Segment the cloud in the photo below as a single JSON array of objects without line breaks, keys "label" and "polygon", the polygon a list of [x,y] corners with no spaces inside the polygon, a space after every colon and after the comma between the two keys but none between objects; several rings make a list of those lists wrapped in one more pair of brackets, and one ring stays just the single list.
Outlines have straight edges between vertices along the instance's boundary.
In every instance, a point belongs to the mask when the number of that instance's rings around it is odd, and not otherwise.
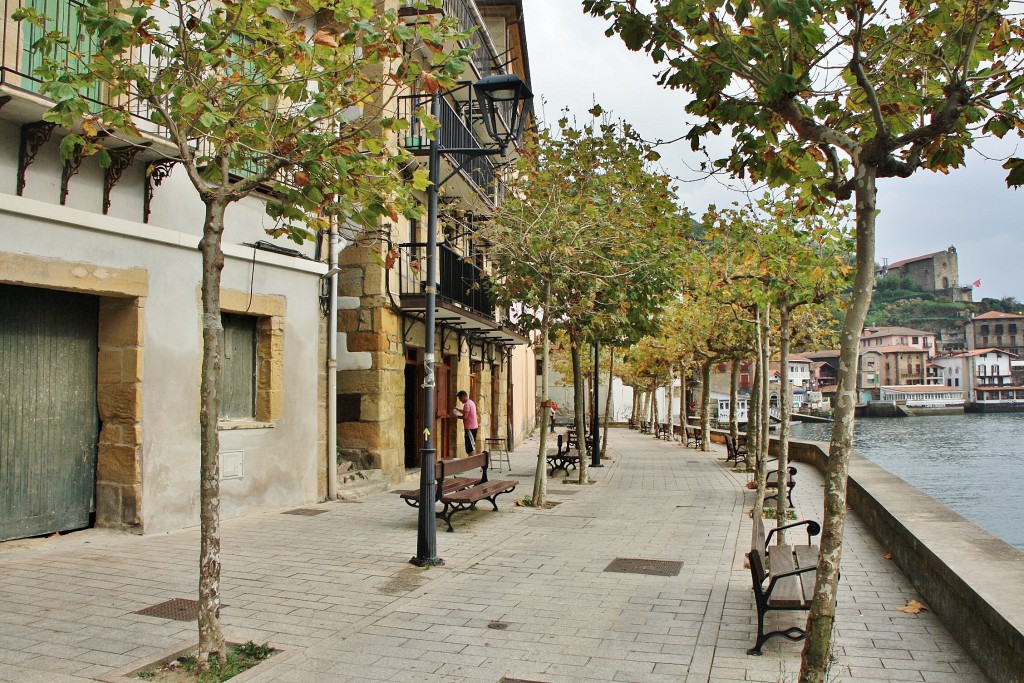
[{"label": "cloud", "polygon": [[[975,298],[1013,296],[1024,300],[1024,286],[1016,275],[1020,267],[1020,230],[1024,214],[1024,191],[1007,190],[1000,162],[970,154],[966,168],[952,171],[948,176],[921,171],[909,179],[890,179],[879,182],[876,252],[879,261],[884,257],[894,261],[957,246],[962,284],[981,278],[984,286],[975,291]],[[546,101],[542,115],[553,121],[566,106],[582,120],[595,100],[614,115],[631,123],[647,139],[673,139],[685,133],[693,121],[686,119],[683,109],[687,100],[686,94],[658,87],[653,75],[658,69],[646,54],[629,52],[618,38],[604,36],[605,22],[584,14],[577,0],[523,0],[534,92]],[[710,203],[725,204],[735,199],[743,202],[743,195],[713,179],[681,183],[679,193],[684,203],[698,215]],[[660,149],[665,170],[681,179],[693,179],[700,160],[683,141]],[[983,151],[990,156],[1005,156],[1014,150],[1004,142],[984,142]],[[715,148],[726,148],[726,141],[719,141]]]}]

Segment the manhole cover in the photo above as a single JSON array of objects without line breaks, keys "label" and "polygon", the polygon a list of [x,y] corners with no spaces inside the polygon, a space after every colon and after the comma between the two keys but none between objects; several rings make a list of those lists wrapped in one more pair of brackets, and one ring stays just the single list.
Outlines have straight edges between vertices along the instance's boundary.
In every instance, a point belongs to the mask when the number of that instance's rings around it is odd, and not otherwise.
[{"label": "manhole cover", "polygon": [[603,571],[610,572],[660,576],[678,576],[683,563],[678,561],[672,561],[645,559],[638,559],[616,558]]},{"label": "manhole cover", "polygon": [[287,511],[281,514],[286,514],[304,516],[314,516],[326,513],[329,510],[323,509],[316,509],[300,508]]},{"label": "manhole cover", "polygon": [[504,630],[508,628],[509,624],[504,622],[498,621],[492,621],[487,624],[487,628],[495,630]]},{"label": "manhole cover", "polygon": [[180,621],[193,621],[198,619],[198,602],[193,600],[176,598],[139,610],[134,613],[141,615]]}]

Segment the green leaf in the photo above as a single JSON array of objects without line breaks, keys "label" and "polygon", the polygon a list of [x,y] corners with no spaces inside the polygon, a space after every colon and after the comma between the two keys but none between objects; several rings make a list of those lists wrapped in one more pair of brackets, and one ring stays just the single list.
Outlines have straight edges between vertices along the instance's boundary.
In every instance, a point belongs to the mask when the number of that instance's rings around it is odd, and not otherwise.
[{"label": "green leaf", "polygon": [[432,184],[429,179],[429,172],[425,169],[417,169],[413,175],[412,186],[417,190],[422,191],[426,191]]}]

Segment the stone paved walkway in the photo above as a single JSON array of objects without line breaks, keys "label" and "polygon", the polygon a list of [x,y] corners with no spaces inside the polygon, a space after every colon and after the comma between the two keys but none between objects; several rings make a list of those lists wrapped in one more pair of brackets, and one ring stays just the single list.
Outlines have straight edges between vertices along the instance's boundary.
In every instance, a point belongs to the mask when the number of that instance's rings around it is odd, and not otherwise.
[{"label": "stone paved walkway", "polygon": [[[324,503],[322,515],[262,514],[223,524],[223,618],[228,639],[267,641],[300,647],[297,653],[253,680],[263,683],[367,681],[597,681],[677,682],[796,681],[801,644],[773,638],[762,657],[746,656],[757,627],[748,571],[742,564],[750,539],[750,519],[744,514],[754,495],[723,462],[724,450],[701,453],[625,430],[613,430],[610,450],[615,460],[592,474],[597,483],[583,488],[549,478],[550,498],[561,503],[550,511],[517,507],[504,495],[500,511],[456,516],[456,534],[438,533],[439,554],[447,566],[422,571],[406,563],[416,549],[416,514],[391,493],[373,494],[356,503]],[[198,536],[196,530],[151,537],[129,537],[91,530],[59,538],[0,544],[0,681],[61,683],[86,680],[194,640],[195,624],[136,615],[135,611],[171,598],[195,598]],[[983,681],[987,680],[931,612],[910,615],[895,610],[918,596],[855,517],[848,522],[832,681]],[[604,572],[614,558],[682,560],[679,576],[666,577]],[[801,466],[795,498],[800,516],[820,519],[821,478],[807,466]],[[532,439],[512,455],[512,473],[523,482],[516,496],[529,495],[537,442]],[[804,619],[799,612],[770,617],[769,625]]]}]

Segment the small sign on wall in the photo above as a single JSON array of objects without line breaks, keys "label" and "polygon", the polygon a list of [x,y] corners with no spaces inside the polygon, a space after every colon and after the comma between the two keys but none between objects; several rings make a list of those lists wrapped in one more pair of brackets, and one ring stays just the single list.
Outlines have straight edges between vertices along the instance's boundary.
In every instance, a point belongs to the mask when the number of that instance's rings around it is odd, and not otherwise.
[{"label": "small sign on wall", "polygon": [[236,479],[242,479],[244,472],[244,451],[239,450],[237,451],[220,452],[220,464],[221,480]]}]

